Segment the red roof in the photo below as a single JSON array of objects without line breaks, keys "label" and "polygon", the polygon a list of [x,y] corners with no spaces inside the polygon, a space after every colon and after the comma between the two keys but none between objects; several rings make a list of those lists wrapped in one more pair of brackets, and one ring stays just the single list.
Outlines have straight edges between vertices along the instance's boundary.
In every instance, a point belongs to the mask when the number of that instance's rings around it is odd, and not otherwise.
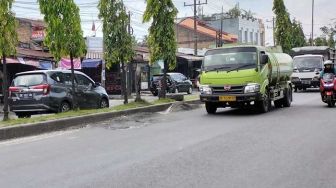
[{"label": "red roof", "polygon": [[[210,36],[211,37],[216,38],[216,36],[219,31],[211,27],[206,25],[202,22],[198,20],[196,20],[197,25],[197,29],[198,33],[199,33]],[[186,18],[179,23],[177,24],[188,29],[193,30],[194,30],[194,19],[192,18]],[[232,42],[236,42],[237,40],[237,36],[233,34],[225,33],[227,32],[222,32],[223,39],[226,41]]]}]

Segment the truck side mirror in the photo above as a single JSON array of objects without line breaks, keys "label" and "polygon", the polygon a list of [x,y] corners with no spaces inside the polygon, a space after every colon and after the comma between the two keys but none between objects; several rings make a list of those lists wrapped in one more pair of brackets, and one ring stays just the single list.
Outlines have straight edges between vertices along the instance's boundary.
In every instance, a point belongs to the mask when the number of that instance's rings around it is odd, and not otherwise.
[{"label": "truck side mirror", "polygon": [[264,65],[268,63],[269,59],[268,55],[264,54],[261,56],[261,64]]}]

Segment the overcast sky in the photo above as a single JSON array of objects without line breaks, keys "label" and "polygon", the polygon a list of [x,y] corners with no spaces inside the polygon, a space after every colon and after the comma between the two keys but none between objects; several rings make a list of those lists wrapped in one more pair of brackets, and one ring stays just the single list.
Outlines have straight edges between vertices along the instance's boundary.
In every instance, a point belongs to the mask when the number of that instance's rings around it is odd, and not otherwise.
[{"label": "overcast sky", "polygon": [[[256,17],[263,19],[266,27],[266,43],[272,46],[272,35],[271,22],[267,22],[267,20],[271,20],[273,16],[272,8],[273,4],[273,0],[208,0],[208,4],[203,5],[204,14],[208,14],[220,12],[223,5],[225,11],[226,11],[233,7],[237,3],[239,3],[240,8],[254,12]],[[82,20],[82,25],[85,36],[92,35],[91,29],[93,20],[95,21],[96,28],[98,28],[97,36],[102,36],[101,31],[101,22],[99,21],[97,16],[98,12],[97,8],[98,0],[75,0],[81,10],[80,16]],[[284,0],[286,6],[292,18],[296,18],[297,20],[301,21],[306,35],[309,36],[311,32],[311,14],[312,0]],[[336,0],[315,0],[315,25],[314,29],[315,37],[321,34],[319,30],[320,27],[331,24],[335,21],[331,19],[336,18],[335,10],[336,4]],[[146,36],[149,24],[142,24],[142,17],[145,7],[145,0],[124,0],[128,10],[132,12],[132,25],[136,39],[141,40],[145,34]],[[37,0],[16,0],[14,7],[14,11],[18,17],[23,17],[28,18],[39,19],[43,18],[38,9]],[[193,3],[193,0],[172,0],[179,11],[178,17],[193,16],[193,7],[184,7],[184,1],[188,4]],[[200,0],[201,2],[205,2],[207,0]]]}]

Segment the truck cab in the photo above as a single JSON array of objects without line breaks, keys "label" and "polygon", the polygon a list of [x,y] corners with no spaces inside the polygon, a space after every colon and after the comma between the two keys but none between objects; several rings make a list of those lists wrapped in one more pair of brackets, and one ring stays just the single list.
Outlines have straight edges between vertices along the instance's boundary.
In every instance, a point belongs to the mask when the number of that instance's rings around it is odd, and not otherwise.
[{"label": "truck cab", "polygon": [[323,69],[324,56],[322,55],[312,55],[308,54],[310,55],[303,55],[295,56],[293,59],[293,63],[294,69],[293,74],[291,79],[294,86],[294,90],[295,92],[299,90],[305,90],[308,88],[318,88],[320,84],[319,77],[320,73]]},{"label": "truck cab", "polygon": [[262,113],[268,112],[271,106],[273,100],[276,107],[289,107],[292,100],[292,88],[290,78],[293,71],[292,58],[286,54],[278,52],[274,53],[263,47],[251,45],[245,46],[235,46],[213,49],[206,52],[203,62],[200,80],[200,100],[205,103],[206,111],[210,114],[216,113],[217,109],[226,107],[241,108],[253,106]]}]

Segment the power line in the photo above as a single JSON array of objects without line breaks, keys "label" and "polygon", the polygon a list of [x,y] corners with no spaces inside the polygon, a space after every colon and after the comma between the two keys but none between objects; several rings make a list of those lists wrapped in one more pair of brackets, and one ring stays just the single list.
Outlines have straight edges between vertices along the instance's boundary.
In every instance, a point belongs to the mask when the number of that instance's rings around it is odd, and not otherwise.
[{"label": "power line", "polygon": [[198,39],[197,32],[197,9],[196,11],[197,6],[207,4],[207,0],[206,1],[205,3],[201,3],[200,0],[199,0],[197,4],[196,0],[194,0],[194,3],[192,4],[186,4],[186,2],[184,2],[184,5],[185,7],[189,6],[193,6],[194,8],[194,55],[198,56],[197,55],[197,49],[198,51],[197,43]]}]

